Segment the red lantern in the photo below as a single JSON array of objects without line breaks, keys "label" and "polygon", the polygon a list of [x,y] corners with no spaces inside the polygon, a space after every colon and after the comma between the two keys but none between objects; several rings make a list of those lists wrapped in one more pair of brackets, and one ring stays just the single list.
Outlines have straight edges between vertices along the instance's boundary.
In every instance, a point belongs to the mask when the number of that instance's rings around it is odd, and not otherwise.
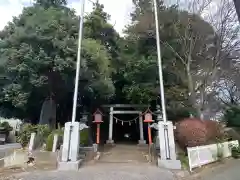
[{"label": "red lantern", "polygon": [[103,122],[102,119],[102,114],[100,113],[95,113],[94,116],[94,121],[92,122],[97,123],[102,123]]},{"label": "red lantern", "polygon": [[102,115],[101,111],[97,110],[94,114],[94,119],[93,123],[96,123],[97,124],[96,135],[96,143],[99,144],[100,142],[100,125],[103,121],[102,120]]},{"label": "red lantern", "polygon": [[146,113],[145,116],[144,122],[146,123],[150,123],[153,122],[152,118],[152,114],[150,113]]},{"label": "red lantern", "polygon": [[145,116],[144,122],[148,124],[148,133],[149,145],[153,144],[152,143],[152,136],[151,132],[150,123],[154,122],[153,121],[152,118],[152,114],[150,113],[146,113]]}]

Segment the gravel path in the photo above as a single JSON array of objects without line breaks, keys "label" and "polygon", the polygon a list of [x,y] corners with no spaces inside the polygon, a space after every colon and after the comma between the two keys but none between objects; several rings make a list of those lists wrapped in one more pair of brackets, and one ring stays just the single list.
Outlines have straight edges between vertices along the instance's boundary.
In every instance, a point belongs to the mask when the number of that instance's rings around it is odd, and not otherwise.
[{"label": "gravel path", "polygon": [[107,163],[109,164],[104,164],[92,166],[85,167],[81,169],[77,172],[65,172],[61,171],[41,172],[30,173],[19,175],[18,175],[16,179],[27,180],[175,180],[174,175],[173,173],[167,170],[161,169],[154,166],[146,165],[139,165],[115,164]]}]

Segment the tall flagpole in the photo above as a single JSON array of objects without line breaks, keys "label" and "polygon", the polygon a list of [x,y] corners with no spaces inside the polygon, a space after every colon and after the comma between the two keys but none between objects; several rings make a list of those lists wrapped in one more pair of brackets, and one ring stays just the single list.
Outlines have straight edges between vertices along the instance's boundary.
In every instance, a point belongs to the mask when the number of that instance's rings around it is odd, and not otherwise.
[{"label": "tall flagpole", "polygon": [[81,58],[81,50],[82,40],[83,28],[84,14],[85,8],[84,10],[85,4],[85,0],[81,0],[81,11],[80,16],[79,29],[78,46],[77,56],[76,69],[75,81],[74,94],[73,101],[72,118],[72,123],[75,122],[76,118],[77,103],[78,95],[79,78],[80,74]]},{"label": "tall flagpole", "polygon": [[153,0],[154,6],[155,19],[156,33],[157,48],[158,64],[159,80],[159,84],[161,100],[162,111],[163,119],[164,122],[168,122],[167,121],[166,109],[165,102],[164,88],[163,81],[162,64],[161,53],[160,41],[159,24],[158,14],[157,7],[157,0]]}]

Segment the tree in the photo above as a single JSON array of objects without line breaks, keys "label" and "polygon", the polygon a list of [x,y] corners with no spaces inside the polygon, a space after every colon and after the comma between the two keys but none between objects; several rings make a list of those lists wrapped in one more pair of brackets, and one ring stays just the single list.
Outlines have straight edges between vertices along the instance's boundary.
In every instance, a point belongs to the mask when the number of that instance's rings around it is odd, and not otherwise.
[{"label": "tree", "polygon": [[[151,1],[133,1],[135,6],[135,11],[131,15],[132,19],[132,23],[127,27],[125,32],[126,36],[125,41],[126,43],[124,53],[127,60],[124,72],[127,83],[125,84],[124,91],[130,101],[134,101],[134,103],[151,103],[154,105],[159,104],[160,97],[159,94],[159,81],[158,77],[156,45],[154,17]],[[180,111],[188,109],[187,94],[186,87],[178,76],[174,71],[170,63],[169,63],[173,56],[166,48],[162,48],[163,62],[163,67],[165,94],[167,104],[168,117],[173,120],[176,119]],[[160,17],[165,16],[168,10],[160,0],[158,6]],[[165,29],[161,29],[161,35],[168,30]],[[166,22],[161,21],[161,26]],[[186,116],[189,116],[189,111]]]},{"label": "tree", "polygon": [[[229,70],[229,66],[234,63],[235,59],[232,55],[238,47],[238,39],[237,41],[238,27],[233,26],[235,20],[232,13],[232,4],[227,1],[222,1],[217,7],[216,12],[208,11],[214,1],[208,0],[192,0],[186,2],[188,11],[182,9],[175,5],[168,7],[164,6],[163,1],[158,1],[158,7],[160,23],[160,30],[162,46],[162,57],[164,66],[165,87],[167,92],[172,92],[176,89],[181,89],[180,92],[184,92],[181,99],[186,106],[192,106],[196,111],[196,116],[203,118],[205,112],[207,112],[209,118],[222,107],[216,106],[219,102],[214,98],[217,96],[215,88],[219,83],[222,76],[220,69]],[[140,1],[133,1],[136,7],[132,17],[133,22],[127,29],[127,38],[131,43],[132,49],[137,49],[133,63],[139,67],[136,58],[141,59],[145,58],[145,61],[151,63],[150,59],[156,58],[156,47],[154,14],[153,14],[151,1]],[[173,81],[179,83],[170,83],[170,91],[166,85],[170,82],[172,77],[175,77]],[[145,91],[143,87],[136,87],[137,92]],[[132,81],[138,85],[144,82],[139,81]],[[142,62],[138,62],[147,68],[148,66]],[[155,78],[148,78],[155,81],[157,77],[155,74]],[[129,88],[132,92],[135,89],[130,86]],[[153,89],[153,87],[147,85],[148,89]],[[156,81],[149,84],[156,85]],[[171,74],[170,79],[165,78]],[[183,101],[187,98],[189,102]],[[149,77],[142,74],[142,77]],[[157,71],[152,69],[152,73]],[[127,94],[131,96],[131,92]],[[136,94],[132,96],[137,97]]]},{"label": "tree", "polygon": [[110,20],[110,15],[105,12],[104,11],[104,6],[97,1],[94,5],[93,10],[87,17],[86,15],[86,19],[84,23],[85,29],[84,36],[88,38],[93,38],[91,39],[99,40],[106,48],[111,56],[112,60],[112,64],[115,65],[114,68],[117,68],[117,63],[119,59],[119,45],[118,41],[120,40],[119,34],[117,33],[112,25],[108,23],[109,18]]},{"label": "tree", "polygon": [[65,6],[67,5],[67,1],[65,0],[35,0],[37,5],[39,5],[46,8],[52,7],[56,7]]},{"label": "tree", "polygon": [[[28,112],[32,118],[38,118],[42,101],[48,96],[52,96],[59,103],[72,101],[73,84],[75,75],[75,66],[77,46],[78,30],[79,19],[72,10],[64,6],[64,1],[50,1],[38,0],[34,6],[24,9],[21,15],[13,20],[0,34],[2,40],[0,49],[1,53],[0,58],[3,66],[5,67],[4,76],[8,81],[2,84],[1,102],[5,105],[7,104],[14,109],[19,109],[22,113],[17,115],[27,116]],[[114,89],[111,77],[110,61],[111,57],[106,48],[99,42],[91,38],[83,39],[83,42],[80,88],[79,87],[80,99],[86,98],[91,100],[101,98],[106,99],[114,95]],[[47,2],[49,6],[45,6]]]},{"label": "tree", "polygon": [[[203,118],[203,113],[214,99],[208,99],[215,96],[215,92],[213,90],[214,86],[219,82],[221,70],[219,69],[224,67],[225,71],[234,59],[232,56],[232,52],[234,52],[240,43],[237,41],[238,27],[233,28],[234,21],[233,12],[233,6],[227,1],[222,1],[215,12],[213,14],[209,9],[214,2],[210,0],[197,1],[199,0],[188,1],[188,6],[190,13],[179,10],[179,14],[173,24],[173,34],[177,34],[173,40],[181,46],[175,46],[176,43],[171,44],[171,41],[167,40],[163,41],[163,44],[176,54],[175,63],[180,63],[177,67],[183,66],[184,73],[180,76],[187,80],[190,101],[197,111],[197,116]],[[208,21],[202,20],[203,15]]]},{"label": "tree", "polygon": [[215,98],[219,99],[222,104],[226,107],[231,106],[235,106],[239,104],[240,104],[240,84],[238,79],[240,78],[239,73],[239,69],[236,63],[235,66],[231,67],[229,71],[225,71],[222,76],[220,81],[216,87],[217,88],[215,88],[218,93],[218,96]]},{"label": "tree", "polygon": [[117,103],[125,101],[125,96],[122,92],[122,87],[124,83],[125,85],[125,80],[123,76],[123,69],[125,65],[125,61],[123,56],[122,55],[122,50],[124,47],[124,41],[119,35],[114,28],[114,26],[108,23],[109,18],[110,20],[110,15],[105,12],[104,11],[104,6],[97,1],[94,5],[93,10],[86,18],[84,24],[85,29],[84,34],[85,37],[91,38],[100,41],[102,45],[104,45],[111,57],[111,64],[110,68],[112,68],[113,72],[111,76],[116,90],[116,93],[112,101],[113,102]]},{"label": "tree", "polygon": [[236,12],[240,23],[240,2],[236,0],[233,0],[233,3],[234,1]]}]

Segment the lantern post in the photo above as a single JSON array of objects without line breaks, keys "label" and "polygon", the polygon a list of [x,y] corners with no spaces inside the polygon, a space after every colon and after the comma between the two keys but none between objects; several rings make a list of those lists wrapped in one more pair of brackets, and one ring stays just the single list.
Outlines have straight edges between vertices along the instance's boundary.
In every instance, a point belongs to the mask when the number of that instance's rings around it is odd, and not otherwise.
[{"label": "lantern post", "polygon": [[152,137],[150,123],[154,122],[153,121],[152,118],[152,114],[149,112],[148,111],[145,115],[144,123],[147,123],[148,125],[148,135],[149,145],[153,144],[152,143]]},{"label": "lantern post", "polygon": [[97,127],[96,132],[96,144],[99,144],[100,142],[100,125],[103,121],[102,120],[102,114],[100,110],[98,108],[97,110],[94,114],[94,119],[93,123],[96,123]]}]

